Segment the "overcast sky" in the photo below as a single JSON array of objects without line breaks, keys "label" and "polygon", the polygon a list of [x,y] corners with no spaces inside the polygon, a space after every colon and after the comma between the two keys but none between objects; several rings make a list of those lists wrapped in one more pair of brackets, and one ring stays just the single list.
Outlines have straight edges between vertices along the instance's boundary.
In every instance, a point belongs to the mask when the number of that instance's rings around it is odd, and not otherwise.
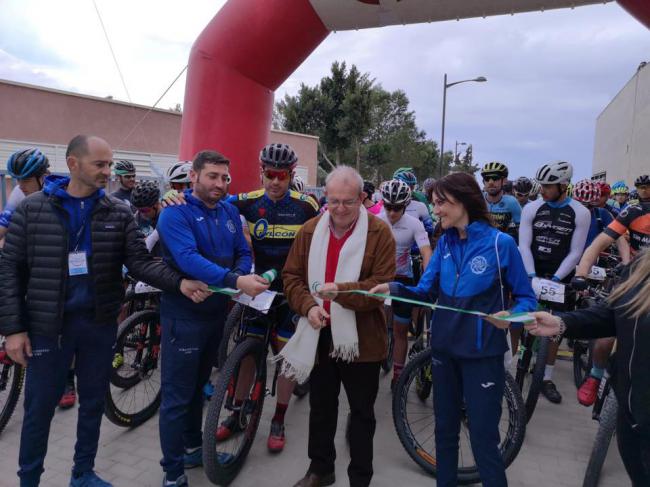
[{"label": "overcast sky", "polygon": [[[448,73],[450,82],[485,75],[489,82],[460,84],[448,90],[446,148],[453,148],[455,140],[473,143],[476,163],[497,159],[509,164],[512,176],[531,175],[539,164],[560,158],[574,162],[577,177],[590,176],[596,117],[633,75],[641,61],[650,61],[650,32],[615,3],[580,8],[495,17],[331,34],[276,93],[276,100],[286,93],[294,94],[302,82],[312,86],[325,76],[334,60],[356,64],[362,72],[369,72],[385,89],[406,91],[420,127],[438,141],[440,137],[443,74]],[[45,0],[3,0],[0,4],[0,78],[128,101],[91,0],[56,2]],[[186,64],[192,41],[225,1],[218,0],[138,0],[96,0],[133,102],[151,106]],[[158,106],[167,109],[183,101],[185,79],[183,75]]]}]

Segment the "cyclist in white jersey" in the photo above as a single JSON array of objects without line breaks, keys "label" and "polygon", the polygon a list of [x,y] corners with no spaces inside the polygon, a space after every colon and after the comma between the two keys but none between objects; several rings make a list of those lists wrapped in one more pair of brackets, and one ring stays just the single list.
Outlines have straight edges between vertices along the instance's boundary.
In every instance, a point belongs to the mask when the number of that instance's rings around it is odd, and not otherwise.
[{"label": "cyclist in white jersey", "polygon": [[[432,253],[428,235],[422,222],[407,213],[408,204],[411,199],[411,190],[407,184],[397,178],[383,183],[380,189],[383,201],[383,208],[378,216],[390,227],[396,242],[396,280],[407,285],[416,285],[413,281],[413,272],[411,258],[411,247],[416,243],[422,257],[424,269],[426,268]],[[397,326],[393,326],[394,342],[394,360],[392,384],[396,383],[403,368],[406,360],[408,327],[400,323],[394,322]]]}]

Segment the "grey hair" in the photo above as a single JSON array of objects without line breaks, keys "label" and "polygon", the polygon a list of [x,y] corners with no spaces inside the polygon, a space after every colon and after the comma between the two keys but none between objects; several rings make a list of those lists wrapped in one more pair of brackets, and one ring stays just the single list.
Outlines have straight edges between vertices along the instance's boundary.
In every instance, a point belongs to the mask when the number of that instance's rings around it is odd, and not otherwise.
[{"label": "grey hair", "polygon": [[354,186],[356,185],[360,195],[363,190],[363,179],[359,173],[355,169],[350,166],[343,165],[339,165],[330,173],[328,174],[325,183],[326,188],[332,182],[336,179],[340,179],[344,183]]}]

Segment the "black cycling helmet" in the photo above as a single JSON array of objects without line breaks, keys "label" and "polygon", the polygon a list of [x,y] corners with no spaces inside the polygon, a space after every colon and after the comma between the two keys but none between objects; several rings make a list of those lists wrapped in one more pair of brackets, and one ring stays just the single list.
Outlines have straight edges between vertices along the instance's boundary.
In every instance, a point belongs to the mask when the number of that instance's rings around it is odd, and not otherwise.
[{"label": "black cycling helmet", "polygon": [[514,183],[513,187],[514,191],[520,194],[525,195],[531,194],[530,193],[533,188],[533,183],[529,178],[521,176]]},{"label": "black cycling helmet", "polygon": [[114,171],[115,175],[121,176],[128,175],[136,175],[136,170],[134,165],[131,161],[125,160],[118,160],[114,165]]},{"label": "black cycling helmet", "polygon": [[136,186],[135,186],[131,194],[130,200],[132,205],[136,208],[152,207],[160,200],[160,190],[157,183],[150,180],[139,182]]},{"label": "black cycling helmet", "polygon": [[372,198],[372,195],[375,193],[376,189],[374,184],[370,181],[364,181],[363,186],[363,192],[366,193],[366,194],[368,198]]},{"label": "black cycling helmet", "polygon": [[7,161],[7,170],[9,175],[17,180],[21,180],[33,177],[39,178],[49,169],[49,159],[37,148],[30,148],[18,151],[12,154]]},{"label": "black cycling helmet", "polygon": [[646,174],[647,175],[642,175],[636,178],[634,184],[636,186],[646,185],[650,185],[650,176]]},{"label": "black cycling helmet", "polygon": [[489,176],[496,176],[502,178],[507,178],[509,173],[508,169],[506,165],[502,163],[497,161],[493,161],[485,164],[481,171],[481,175],[483,179]]},{"label": "black cycling helmet", "polygon": [[276,144],[267,144],[260,152],[260,160],[262,164],[271,166],[278,169],[292,169],[296,166],[298,159],[293,149],[287,144],[274,143]]}]

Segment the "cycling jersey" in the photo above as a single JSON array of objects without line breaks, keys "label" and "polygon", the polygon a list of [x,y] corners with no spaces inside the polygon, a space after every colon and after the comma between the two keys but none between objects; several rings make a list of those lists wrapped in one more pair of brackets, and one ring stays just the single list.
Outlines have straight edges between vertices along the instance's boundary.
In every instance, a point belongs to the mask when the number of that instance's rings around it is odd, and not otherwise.
[{"label": "cycling jersey", "polygon": [[593,241],[614,219],[611,213],[603,208],[590,208],[591,218],[591,222],[585,245],[585,250]]},{"label": "cycling jersey", "polygon": [[413,278],[413,273],[411,257],[411,248],[414,243],[421,249],[426,246],[430,245],[429,239],[423,224],[417,219],[405,213],[394,225],[390,221],[384,210],[377,216],[382,220],[390,227],[396,242],[396,275],[409,278]]},{"label": "cycling jersey", "polygon": [[517,228],[520,223],[522,209],[517,200],[514,196],[504,194],[499,201],[492,203],[486,199],[488,209],[491,214],[494,223],[499,230],[503,232],[509,233],[516,238]]},{"label": "cycling jersey", "polygon": [[0,216],[0,226],[8,228],[12,217],[13,213],[25,197],[25,195],[19,186],[15,186],[10,194],[10,195]]},{"label": "cycling jersey", "polygon": [[[275,269],[280,274],[285,262],[294,239],[303,224],[318,214],[318,205],[311,197],[290,190],[279,202],[272,201],[266,194],[264,188],[250,193],[240,193],[232,203],[246,220],[251,237],[255,262],[256,273],[261,274],[270,269]],[[277,278],[271,285],[271,290],[282,291],[281,279]]]},{"label": "cycling jersey", "polygon": [[604,230],[606,234],[612,238],[617,239],[627,231],[629,231],[630,237],[630,246],[634,254],[644,248],[650,247],[650,201],[642,202],[637,205],[628,206],[621,211],[616,219]]},{"label": "cycling jersey", "polygon": [[127,190],[123,188],[121,188],[110,194],[110,196],[114,197],[122,201],[128,205],[130,207],[132,207],[130,199],[132,190]]},{"label": "cycling jersey", "polygon": [[519,247],[527,272],[531,275],[537,275],[545,277],[555,277],[561,280],[569,279],[582,255],[591,222],[591,215],[588,209],[570,197],[558,203],[547,202],[542,199],[535,200],[524,207],[519,232]]},{"label": "cycling jersey", "polygon": [[433,232],[433,222],[428,210],[427,206],[423,203],[414,199],[412,199],[406,209],[406,214],[407,214],[421,221],[423,224],[428,235],[431,235]]}]

